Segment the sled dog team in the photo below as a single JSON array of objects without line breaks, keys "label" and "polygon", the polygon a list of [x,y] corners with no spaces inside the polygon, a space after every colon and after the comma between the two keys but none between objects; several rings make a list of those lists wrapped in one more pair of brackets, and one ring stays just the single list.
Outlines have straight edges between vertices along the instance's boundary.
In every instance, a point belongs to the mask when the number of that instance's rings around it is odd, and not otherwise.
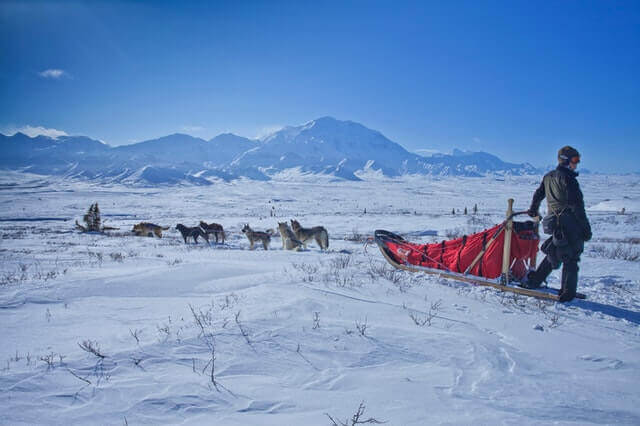
[{"label": "sled dog team", "polygon": [[[216,223],[208,224],[205,222],[201,221],[199,226],[193,227],[187,227],[182,224],[177,224],[176,228],[181,234],[186,244],[189,237],[197,244],[198,237],[202,236],[205,241],[209,242],[208,234],[214,234],[217,244],[220,238],[224,244],[225,233],[222,226]],[[163,227],[152,223],[144,222],[133,225],[132,232],[137,236],[147,236],[151,237],[155,235],[156,237],[161,238],[162,236],[162,231],[170,229],[170,227]]]},{"label": "sled dog team", "polygon": [[[302,248],[306,249],[308,242],[314,240],[321,250],[328,250],[329,239],[327,230],[322,226],[317,226],[310,228],[305,228],[296,220],[291,219],[291,227],[285,222],[278,222],[278,231],[282,239],[282,248],[288,250],[294,250],[298,251]],[[177,224],[175,229],[179,230],[186,244],[190,238],[197,244],[198,237],[202,237],[209,244],[209,235],[214,235],[217,244],[220,240],[224,244],[225,236],[225,232],[221,224],[213,223],[208,224],[202,220],[198,226],[188,227],[182,224]],[[254,250],[254,244],[257,242],[262,243],[265,250],[267,250],[273,234],[272,229],[266,232],[260,231],[254,231],[247,223],[242,227],[242,231],[250,242],[250,249]],[[163,227],[152,223],[142,222],[133,226],[132,232],[137,236],[155,236],[162,238],[162,231],[170,229],[170,227]]]}]

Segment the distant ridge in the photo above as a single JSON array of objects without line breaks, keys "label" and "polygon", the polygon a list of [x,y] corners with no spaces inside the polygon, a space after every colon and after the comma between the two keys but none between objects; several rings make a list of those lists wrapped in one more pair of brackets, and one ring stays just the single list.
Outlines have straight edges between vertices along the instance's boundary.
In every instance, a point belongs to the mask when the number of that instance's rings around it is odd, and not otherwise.
[{"label": "distant ridge", "polygon": [[360,180],[373,176],[390,178],[414,174],[421,175],[478,177],[490,174],[501,175],[515,175],[538,174],[540,170],[527,163],[521,164],[508,163],[489,153],[453,150],[453,154],[436,154],[426,157],[408,151],[379,132],[352,121],[343,121],[327,116],[296,126],[289,126],[274,132],[259,140],[249,139],[229,133],[220,134],[209,141],[188,135],[178,133],[129,145],[113,147],[85,136],[30,137],[19,132],[12,136],[0,135],[0,167],[48,175],[60,175],[75,178],[148,185],[207,185],[219,180],[228,181],[241,178],[265,180],[284,175],[296,175],[323,175],[339,180]]}]

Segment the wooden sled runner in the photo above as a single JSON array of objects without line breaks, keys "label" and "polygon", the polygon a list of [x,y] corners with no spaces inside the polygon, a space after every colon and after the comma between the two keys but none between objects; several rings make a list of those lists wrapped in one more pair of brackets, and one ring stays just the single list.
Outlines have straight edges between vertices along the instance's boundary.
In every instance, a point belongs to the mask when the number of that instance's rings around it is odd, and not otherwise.
[{"label": "wooden sled runner", "polygon": [[[514,222],[512,218],[525,212],[512,212],[513,199],[509,199],[509,204],[506,220],[502,223],[479,233],[440,243],[426,244],[412,243],[393,233],[382,230],[375,230],[374,239],[385,259],[395,268],[413,272],[421,272],[472,284],[491,287],[500,290],[548,300],[559,301],[558,290],[550,288],[528,289],[513,285],[521,280],[529,270],[530,266],[535,267],[539,241],[537,221]],[[586,299],[585,294],[577,293],[576,298]]]}]

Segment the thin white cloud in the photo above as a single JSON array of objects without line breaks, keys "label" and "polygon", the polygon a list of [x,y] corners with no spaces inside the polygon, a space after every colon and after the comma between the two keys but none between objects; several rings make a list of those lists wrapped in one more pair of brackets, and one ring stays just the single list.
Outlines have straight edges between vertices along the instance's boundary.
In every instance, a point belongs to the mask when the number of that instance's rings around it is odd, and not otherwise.
[{"label": "thin white cloud", "polygon": [[63,77],[68,76],[67,72],[61,69],[48,69],[38,73],[39,76],[43,78],[50,79],[59,79]]},{"label": "thin white cloud", "polygon": [[35,126],[27,125],[19,128],[11,127],[4,129],[2,133],[9,135],[13,135],[19,132],[24,134],[30,137],[43,136],[47,136],[52,138],[56,138],[62,136],[68,136],[68,134],[64,131],[52,128],[46,128],[42,126]]},{"label": "thin white cloud", "polygon": [[284,128],[285,127],[281,125],[277,125],[273,124],[275,125],[270,125],[264,126],[259,129],[258,130],[256,136],[255,134],[255,139],[262,139]]}]

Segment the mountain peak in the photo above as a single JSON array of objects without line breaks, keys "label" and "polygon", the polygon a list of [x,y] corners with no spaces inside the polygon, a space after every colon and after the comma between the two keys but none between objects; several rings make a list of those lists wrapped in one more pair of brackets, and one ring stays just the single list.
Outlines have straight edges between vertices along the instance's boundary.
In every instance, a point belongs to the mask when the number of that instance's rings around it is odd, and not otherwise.
[{"label": "mountain peak", "polygon": [[320,123],[327,123],[344,122],[346,121],[340,120],[339,120],[331,116],[324,116],[320,117],[311,121],[311,122]]},{"label": "mountain peak", "polygon": [[205,143],[204,139],[186,134],[182,133],[174,133],[169,135],[160,137],[153,139],[141,142],[138,143],[143,144],[147,144],[150,142],[181,143],[181,142],[192,143]]},{"label": "mountain peak", "polygon": [[325,127],[348,126],[357,126],[371,131],[375,130],[369,129],[363,125],[357,122],[349,120],[341,120],[331,116],[324,116],[313,120],[302,125],[302,127],[311,127],[314,125]]},{"label": "mountain peak", "polygon": [[216,136],[209,140],[209,142],[228,143],[237,143],[256,142],[255,140],[240,136],[230,132],[225,132],[227,133],[222,133]]},{"label": "mountain peak", "polygon": [[536,172],[532,166],[506,163],[488,153],[453,150],[453,155],[440,154],[428,158],[411,153],[379,132],[354,121],[340,120],[330,116],[323,116],[299,125],[285,127],[260,140],[250,139],[228,132],[220,134],[209,141],[182,133],[177,133],[129,145],[112,147],[85,137],[65,136],[56,141],[50,138],[34,139],[20,133],[14,135],[15,141],[24,143],[3,144],[3,154],[0,163],[14,167],[34,166],[45,173],[59,173],[55,170],[67,170],[70,163],[81,164],[89,175],[104,175],[106,169],[111,176],[129,176],[133,170],[140,170],[146,165],[174,171],[160,173],[158,179],[172,181],[174,174],[181,177],[194,171],[207,171],[207,175],[228,179],[232,176],[245,176],[258,179],[267,179],[287,170],[298,169],[303,173],[330,174],[343,179],[356,180],[362,174],[375,173],[390,177],[412,174],[479,176],[487,173],[518,174]]},{"label": "mountain peak", "polygon": [[176,133],[171,134],[163,137],[164,138],[168,138],[181,137],[196,138],[193,136],[188,134],[176,132]]},{"label": "mountain peak", "polygon": [[35,139],[22,132],[19,132],[19,131],[11,135],[3,135],[9,138],[24,139]]}]

